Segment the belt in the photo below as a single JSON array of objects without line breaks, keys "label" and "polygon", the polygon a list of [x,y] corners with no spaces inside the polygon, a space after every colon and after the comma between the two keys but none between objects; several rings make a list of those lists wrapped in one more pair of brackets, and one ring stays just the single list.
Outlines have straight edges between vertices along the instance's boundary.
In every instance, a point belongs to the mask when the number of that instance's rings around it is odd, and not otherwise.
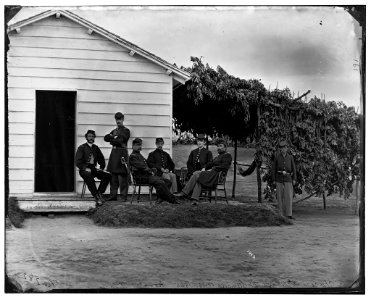
[{"label": "belt", "polygon": [[277,173],[285,175],[287,174],[288,175],[292,175],[292,173],[286,172],[286,174],[283,174],[284,171],[277,171]]}]

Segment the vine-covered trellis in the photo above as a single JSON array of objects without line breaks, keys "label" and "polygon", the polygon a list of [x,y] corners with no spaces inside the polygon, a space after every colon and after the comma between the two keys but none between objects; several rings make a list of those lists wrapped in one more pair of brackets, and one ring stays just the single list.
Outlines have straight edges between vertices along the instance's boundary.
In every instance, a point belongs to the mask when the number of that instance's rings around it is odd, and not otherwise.
[{"label": "vine-covered trellis", "polygon": [[268,92],[267,97],[260,102],[261,114],[259,120],[260,141],[264,158],[267,168],[263,176],[263,181],[268,182],[265,191],[265,197],[269,199],[273,198],[273,184],[270,173],[272,160],[277,150],[277,144],[280,139],[286,139],[289,143],[291,152],[297,165],[298,179],[295,189],[296,193],[300,194],[304,191],[310,195],[320,195],[324,197],[337,192],[347,198],[351,194],[354,181],[359,174],[358,157],[360,153],[360,117],[353,107],[347,107],[343,103],[331,101],[327,102],[315,97],[307,101],[292,98],[289,89]]},{"label": "vine-covered trellis", "polygon": [[[234,77],[230,75],[219,66],[216,71],[207,64],[205,66],[199,58],[192,57],[193,67],[187,69],[191,74],[191,79],[187,84],[187,90],[174,91],[174,126],[182,131],[190,131],[197,133],[228,135],[234,140],[235,153],[233,189],[233,198],[236,179],[237,141],[243,141],[247,138],[260,142],[262,159],[267,168],[257,168],[259,191],[261,190],[260,173],[267,184],[264,190],[265,199],[273,199],[273,184],[270,173],[272,160],[277,151],[277,145],[280,139],[286,139],[289,143],[291,152],[296,162],[298,173],[298,181],[294,188],[295,192],[300,194],[304,191],[310,195],[322,195],[325,201],[325,195],[336,193],[348,198],[352,190],[353,182],[358,174],[357,157],[360,153],[360,117],[352,107],[347,107],[343,103],[331,101],[327,102],[315,97],[306,102],[304,98],[309,92],[295,99],[289,89],[268,91],[258,80],[246,80]],[[261,202],[261,193],[259,192],[257,201]]]}]

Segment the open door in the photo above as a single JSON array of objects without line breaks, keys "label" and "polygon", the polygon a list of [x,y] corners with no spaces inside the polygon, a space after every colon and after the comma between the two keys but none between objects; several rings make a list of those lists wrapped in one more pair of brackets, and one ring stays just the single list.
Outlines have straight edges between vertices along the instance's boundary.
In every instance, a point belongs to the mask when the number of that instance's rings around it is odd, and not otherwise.
[{"label": "open door", "polygon": [[75,188],[75,169],[74,165],[75,145],[75,127],[76,93],[71,91],[36,91],[36,123],[35,146],[35,192],[74,192]]}]

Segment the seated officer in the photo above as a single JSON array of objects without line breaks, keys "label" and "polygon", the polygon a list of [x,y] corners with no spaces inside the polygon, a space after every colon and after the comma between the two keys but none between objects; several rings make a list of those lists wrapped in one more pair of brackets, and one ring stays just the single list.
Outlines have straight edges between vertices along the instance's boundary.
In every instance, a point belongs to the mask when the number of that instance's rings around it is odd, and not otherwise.
[{"label": "seated officer", "polygon": [[172,159],[168,153],[163,150],[164,141],[163,138],[156,138],[156,150],[150,153],[147,160],[148,166],[153,169],[154,168],[157,170],[156,175],[163,178],[171,181],[171,185],[170,192],[173,193],[177,192],[177,179],[175,174],[173,173],[175,165]]},{"label": "seated officer", "polygon": [[[94,197],[96,201],[96,205],[99,206],[103,204],[102,195],[105,191],[111,178],[111,176],[108,172],[104,172],[105,164],[105,159],[99,147],[94,144],[95,138],[95,131],[89,129],[85,135],[87,143],[80,145],[77,150],[76,155],[76,165],[79,169],[79,174],[84,180],[89,190]],[[96,177],[101,180],[100,184],[97,190],[94,178]],[[99,163],[100,169],[96,169],[97,162]]]},{"label": "seated officer", "polygon": [[132,142],[132,146],[133,150],[129,157],[129,163],[134,179],[138,180],[142,183],[147,183],[155,187],[157,193],[160,198],[168,202],[177,204],[179,203],[176,199],[170,192],[165,181],[171,183],[167,180],[155,175],[154,171],[148,166],[147,162],[140,152],[142,148],[142,140],[139,138],[135,138]]},{"label": "seated officer", "polygon": [[187,161],[187,169],[188,171],[187,176],[187,180],[192,176],[195,171],[198,171],[204,168],[206,164],[212,162],[213,160],[213,156],[211,151],[205,148],[205,142],[206,140],[204,135],[200,133],[197,137],[197,149],[194,149],[190,154]]},{"label": "seated officer", "polygon": [[175,196],[180,197],[189,197],[191,194],[191,200],[193,200],[193,205],[197,205],[201,191],[203,186],[210,188],[215,187],[218,181],[219,172],[223,172],[227,173],[231,165],[232,161],[232,156],[227,151],[227,144],[224,140],[220,139],[217,142],[217,147],[218,155],[213,161],[206,164],[204,168],[200,171],[195,171],[188,182],[185,186],[180,193],[175,194]]}]

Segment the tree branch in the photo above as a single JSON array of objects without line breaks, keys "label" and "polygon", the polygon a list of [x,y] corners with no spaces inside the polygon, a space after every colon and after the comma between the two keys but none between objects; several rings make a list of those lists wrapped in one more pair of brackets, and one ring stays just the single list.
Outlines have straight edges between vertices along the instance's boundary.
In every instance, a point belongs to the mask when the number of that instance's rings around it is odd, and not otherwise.
[{"label": "tree branch", "polygon": [[302,199],[297,200],[299,201],[294,202],[294,204],[301,202],[307,199],[308,199],[318,193],[316,192],[315,192],[310,195]]},{"label": "tree branch", "polygon": [[307,91],[307,92],[300,96],[292,100],[294,100],[295,101],[300,99],[307,95],[312,91],[310,90]]}]

